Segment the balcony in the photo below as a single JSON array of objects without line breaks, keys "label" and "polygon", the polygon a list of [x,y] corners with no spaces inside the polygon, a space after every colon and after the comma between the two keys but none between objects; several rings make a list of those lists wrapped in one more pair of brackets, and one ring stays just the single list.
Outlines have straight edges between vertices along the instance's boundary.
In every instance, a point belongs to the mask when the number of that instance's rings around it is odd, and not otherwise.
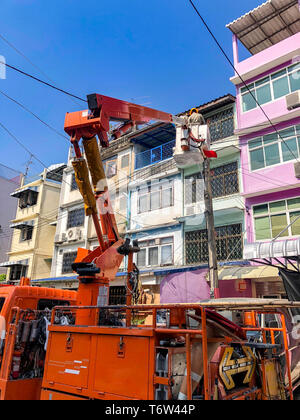
[{"label": "balcony", "polygon": [[175,139],[169,142],[149,150],[136,154],[135,170],[139,170],[146,167],[163,161],[169,159],[173,157],[173,149],[175,146]]}]

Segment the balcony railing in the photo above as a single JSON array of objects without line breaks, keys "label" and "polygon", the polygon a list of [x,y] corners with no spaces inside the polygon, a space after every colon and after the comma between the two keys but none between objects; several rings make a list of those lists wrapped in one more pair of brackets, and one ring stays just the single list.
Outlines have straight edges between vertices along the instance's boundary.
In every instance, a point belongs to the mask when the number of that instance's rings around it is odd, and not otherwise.
[{"label": "balcony railing", "polygon": [[149,166],[160,162],[170,158],[173,156],[173,149],[175,146],[175,140],[169,142],[155,148],[140,153],[136,155],[136,162],[135,169],[138,170],[147,166]]}]

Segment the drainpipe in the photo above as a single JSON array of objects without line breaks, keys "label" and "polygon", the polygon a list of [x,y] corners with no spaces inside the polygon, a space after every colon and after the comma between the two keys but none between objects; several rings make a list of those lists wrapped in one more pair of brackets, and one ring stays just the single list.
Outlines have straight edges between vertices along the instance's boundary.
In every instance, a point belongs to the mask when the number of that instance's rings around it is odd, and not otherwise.
[{"label": "drainpipe", "polygon": [[[238,39],[236,34],[233,34],[233,39],[232,37],[233,45],[233,50],[234,66],[236,67],[238,65],[239,61],[239,56],[238,43]],[[300,3],[300,0],[298,0],[299,1]]]}]

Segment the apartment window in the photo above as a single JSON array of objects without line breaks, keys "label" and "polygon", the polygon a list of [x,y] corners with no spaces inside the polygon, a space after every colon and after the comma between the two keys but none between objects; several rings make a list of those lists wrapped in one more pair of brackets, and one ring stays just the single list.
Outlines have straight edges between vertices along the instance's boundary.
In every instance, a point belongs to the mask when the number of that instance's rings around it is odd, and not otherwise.
[{"label": "apartment window", "polygon": [[[213,198],[223,197],[240,192],[239,191],[239,185],[238,166],[237,162],[232,162],[232,163],[211,169],[211,180],[212,192]],[[204,199],[204,182],[202,174],[200,173],[194,175],[185,177],[185,205],[193,204],[197,203]]]},{"label": "apartment window", "polygon": [[212,193],[214,198],[227,196],[233,194],[238,193],[239,191],[238,163],[233,161],[232,163],[215,168],[211,170],[212,179],[211,177]]},{"label": "apartment window", "polygon": [[234,135],[234,113],[233,108],[230,108],[214,115],[208,118],[209,122],[211,141],[215,141],[229,137]]},{"label": "apartment window", "polygon": [[33,226],[25,226],[27,227],[23,227],[20,231],[20,242],[23,242],[28,241],[32,239],[33,231]]},{"label": "apartment window", "polygon": [[173,180],[166,180],[166,181],[154,183],[150,185],[143,187],[139,188],[138,193],[138,212],[141,213],[157,210],[164,208],[171,207],[174,205],[174,185]]},{"label": "apartment window", "polygon": [[296,126],[293,126],[275,133],[269,134],[249,141],[248,145],[250,157],[251,169],[252,171],[297,159],[300,155],[300,125]]},{"label": "apartment window", "polygon": [[38,195],[38,191],[28,190],[23,192],[22,192],[19,198],[19,208],[22,209],[29,207],[31,207],[37,204]]},{"label": "apartment window", "polygon": [[[215,228],[216,239],[217,257],[218,261],[234,260],[238,260],[242,259],[243,253],[243,248],[242,225],[240,224],[231,225]],[[201,230],[199,231],[187,232],[185,236],[185,242],[186,264],[208,263],[208,243],[207,230]]]},{"label": "apartment window", "polygon": [[121,161],[121,169],[124,169],[129,167],[129,156],[130,158],[129,154],[122,156]]},{"label": "apartment window", "polygon": [[127,208],[127,195],[126,197],[125,193],[121,193],[119,197],[119,210],[121,211],[125,211]]},{"label": "apartment window", "polygon": [[115,157],[105,162],[104,166],[106,175],[107,178],[111,178],[117,175],[117,156],[115,156]]},{"label": "apartment window", "polygon": [[67,229],[74,227],[79,227],[84,225],[85,216],[85,212],[83,208],[82,209],[78,209],[71,211],[68,212],[68,218],[67,225]]},{"label": "apartment window", "polygon": [[196,174],[185,177],[185,204],[187,205],[196,203],[202,200],[203,200],[204,188],[204,182],[203,177],[201,172]]},{"label": "apartment window", "polygon": [[23,277],[26,277],[27,271],[27,266],[19,265],[13,265],[15,266],[11,266],[10,271],[9,279],[14,281],[19,280]]},{"label": "apartment window", "polygon": [[173,252],[173,237],[168,237],[164,238],[156,239],[145,241],[139,242],[139,246],[141,250],[137,255],[137,266],[142,267],[165,266],[172,265],[174,261]]},{"label": "apartment window", "polygon": [[[300,64],[297,63],[261,79],[253,83],[248,85],[249,90],[245,87],[241,87],[242,101],[242,106],[244,113],[257,107],[257,102],[261,105],[270,102],[287,95],[300,89]],[[250,95],[249,89],[251,91]],[[256,101],[253,99],[256,98]]]},{"label": "apartment window", "polygon": [[76,182],[75,173],[72,174],[71,187],[71,191],[78,190],[78,186]]},{"label": "apartment window", "polygon": [[254,226],[255,232],[256,240],[265,240],[275,238],[281,233],[280,237],[296,236],[300,235],[300,218],[291,226],[282,233],[281,232],[291,223],[300,216],[300,198],[293,198],[295,199],[284,200],[258,205],[253,207]]},{"label": "apartment window", "polygon": [[72,267],[72,265],[77,257],[77,251],[73,251],[75,252],[67,252],[63,254],[62,270],[62,274],[71,273],[73,272]]}]

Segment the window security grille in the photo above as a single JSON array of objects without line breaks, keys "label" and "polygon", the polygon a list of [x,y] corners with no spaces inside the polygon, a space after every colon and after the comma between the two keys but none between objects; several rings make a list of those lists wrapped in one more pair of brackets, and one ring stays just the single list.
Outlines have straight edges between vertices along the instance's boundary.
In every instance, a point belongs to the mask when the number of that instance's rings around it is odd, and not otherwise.
[{"label": "window security grille", "polygon": [[[242,224],[236,224],[227,226],[215,228],[216,236],[217,257],[218,261],[226,261],[228,258],[230,261],[242,259],[243,253],[243,249]],[[186,262],[187,264],[206,263],[208,262],[208,244],[207,231],[205,230],[197,231],[187,232],[185,236],[185,242]]]},{"label": "window security grille", "polygon": [[68,214],[67,229],[74,227],[84,226],[85,212],[83,208],[81,209],[77,209],[69,212]]},{"label": "window security grille", "polygon": [[210,129],[211,141],[215,141],[235,135],[234,134],[234,115],[233,108],[230,108],[219,113],[213,116],[208,118],[210,123],[209,125]]},{"label": "window security grille", "polygon": [[212,175],[212,182],[211,180],[213,198],[223,197],[240,192],[239,191],[238,166],[236,161],[234,162],[229,164],[219,167],[212,169],[211,173]]},{"label": "window security grille", "polygon": [[[216,168],[211,169],[211,178],[212,192],[213,198],[224,197],[237,193],[239,193],[239,185],[238,166],[237,162],[233,162]],[[203,177],[202,173],[198,173],[193,175],[185,177],[185,205],[194,204],[199,202],[204,199],[204,190]]]},{"label": "window security grille", "polygon": [[69,273],[70,273],[74,270],[72,270],[72,265],[74,262],[77,256],[77,251],[73,252],[70,252],[64,253],[63,257],[62,268],[62,274]]}]

